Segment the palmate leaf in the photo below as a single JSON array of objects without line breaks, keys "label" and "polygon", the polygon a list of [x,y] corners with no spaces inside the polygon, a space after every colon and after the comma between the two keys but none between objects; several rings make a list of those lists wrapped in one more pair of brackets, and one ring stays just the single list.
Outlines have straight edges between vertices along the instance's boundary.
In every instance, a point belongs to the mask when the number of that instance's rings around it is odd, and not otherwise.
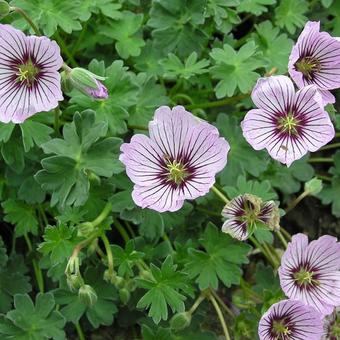
[{"label": "palmate leaf", "polygon": [[208,37],[205,33],[199,26],[204,23],[205,0],[172,0],[171,2],[167,0],[155,0],[150,12],[150,19],[147,24],[153,28],[152,35],[154,39],[156,47],[161,49],[166,54],[172,52],[181,57],[185,57],[195,50],[199,55]]},{"label": "palmate leaf", "polygon": [[104,121],[95,122],[95,112],[88,110],[81,113],[75,113],[73,122],[65,125],[63,131],[64,139],[56,138],[42,145],[43,150],[47,154],[56,154],[42,160],[43,169],[36,174],[35,178],[41,185],[44,190],[52,193],[51,204],[53,206],[57,204],[62,207],[69,205],[81,206],[87,201],[89,193],[90,183],[90,176],[97,176],[110,177],[115,173],[122,171],[122,167],[118,160],[118,153],[121,140],[113,137],[102,139],[100,138],[106,135],[107,125]]},{"label": "palmate leaf", "polygon": [[55,303],[53,294],[49,293],[43,294],[39,293],[36,298],[35,306],[27,294],[17,294],[14,298],[14,305],[15,309],[10,311],[0,319],[0,334],[2,334],[1,338],[5,340],[13,339],[22,340],[50,339],[59,340],[65,339],[65,334],[63,330],[65,323],[65,319],[59,312],[55,310]]},{"label": "palmate leaf", "polygon": [[309,7],[307,2],[304,0],[297,1],[293,0],[281,0],[280,4],[275,10],[275,20],[277,25],[282,28],[286,28],[289,33],[294,34],[297,28],[303,27],[308,18],[304,14],[307,12]]},{"label": "palmate leaf", "polygon": [[121,58],[127,59],[131,56],[137,56],[141,53],[141,48],[146,44],[138,32],[140,30],[143,20],[143,14],[135,14],[129,11],[121,11],[122,17],[117,21],[110,21],[108,25],[102,26],[100,30],[101,34],[103,34],[108,37],[116,40],[115,46],[117,51]]},{"label": "palmate leaf", "polygon": [[255,26],[257,31],[253,35],[254,40],[259,48],[263,52],[263,56],[268,59],[268,70],[275,67],[278,73],[283,73],[287,72],[288,58],[292,48],[293,42],[292,40],[288,38],[286,34],[280,34],[279,28],[273,26],[270,21],[266,21]]},{"label": "palmate leaf", "polygon": [[276,0],[242,0],[237,8],[238,12],[248,12],[254,14],[258,16],[262,14],[263,13],[268,11],[268,6],[272,5],[276,3]]},{"label": "palmate leaf", "polygon": [[223,45],[223,49],[219,48],[214,48],[210,54],[211,57],[214,61],[214,65],[210,70],[214,79],[220,80],[215,88],[216,97],[221,98],[227,96],[233,96],[237,88],[243,93],[248,93],[260,75],[254,71],[260,68],[266,66],[266,62],[257,55],[257,48],[253,40],[244,45],[236,52],[230,45],[226,44]]},{"label": "palmate leaf", "polygon": [[167,256],[160,269],[151,263],[151,270],[152,278],[148,279],[138,279],[137,284],[142,288],[148,290],[138,302],[137,308],[149,308],[149,315],[153,320],[157,325],[162,320],[168,320],[168,306],[174,312],[183,312],[185,308],[184,301],[187,297],[181,293],[190,293],[190,289],[186,274],[180,271],[176,271],[177,266],[173,264],[173,260],[171,256]]},{"label": "palmate leaf", "polygon": [[[123,66],[123,62],[119,60],[113,62],[111,66],[106,69],[105,73],[100,75],[107,77],[104,82],[110,94],[107,100],[95,101],[92,99],[79,92],[72,92],[70,101],[73,105],[74,109],[91,109],[96,111],[96,120],[106,122],[108,126],[110,134],[114,135],[118,135],[126,133],[127,129],[126,121],[129,116],[128,109],[137,104],[138,85],[135,80],[135,76],[132,72],[128,72],[128,68]],[[90,64],[89,69],[92,71],[95,66],[98,62]]]},{"label": "palmate leaf", "polygon": [[238,284],[242,275],[241,264],[248,263],[247,255],[251,249],[249,245],[236,240],[226,234],[221,233],[212,223],[209,223],[204,232],[199,242],[203,247],[205,251],[192,248],[189,251],[189,255],[185,268],[191,278],[195,278],[195,280],[198,284],[200,289],[203,290],[209,287],[217,290],[219,279],[225,286],[229,287],[233,284]]},{"label": "palmate leaf", "polygon": [[12,199],[9,199],[2,203],[5,215],[4,220],[14,225],[15,225],[15,232],[16,236],[22,236],[28,233],[33,233],[31,234],[37,235],[38,231],[38,225],[39,225],[34,207],[25,203],[21,201]]}]

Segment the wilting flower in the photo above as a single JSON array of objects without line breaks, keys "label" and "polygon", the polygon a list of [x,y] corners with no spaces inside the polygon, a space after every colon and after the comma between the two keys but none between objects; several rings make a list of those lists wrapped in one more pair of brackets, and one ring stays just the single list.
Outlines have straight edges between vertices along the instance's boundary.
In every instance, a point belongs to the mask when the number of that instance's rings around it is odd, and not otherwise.
[{"label": "wilting flower", "polygon": [[312,84],[316,85],[322,92],[323,98],[326,103],[335,103],[335,98],[328,90],[336,89],[340,87],[340,41],[330,35],[326,32],[320,32],[320,22],[307,22],[304,29],[300,35],[297,42],[293,48],[290,56],[288,65],[289,73],[299,88]]},{"label": "wilting flower", "polygon": [[15,123],[20,123],[37,112],[48,111],[56,107],[63,98],[61,90],[60,77],[58,71],[61,67],[63,63],[58,45],[46,37],[26,36],[20,31],[8,25],[0,25],[0,121],[7,123],[11,121]]},{"label": "wilting flower", "polygon": [[266,227],[273,230],[279,228],[279,215],[278,208],[273,201],[263,202],[260,198],[250,194],[245,194],[236,197],[226,204],[222,212],[222,214],[226,219],[222,227],[222,231],[229,234],[233,237],[240,240],[245,240],[254,232],[257,227]]},{"label": "wilting flower", "polygon": [[326,235],[308,244],[308,237],[303,234],[297,234],[292,237],[292,241],[288,244],[288,248],[282,257],[281,264],[279,271],[280,283],[285,295],[294,300],[299,300],[306,304],[311,306],[323,314],[327,315],[333,312],[335,306],[340,305],[340,245],[335,237]]},{"label": "wilting flower", "polygon": [[194,199],[207,193],[214,183],[216,173],[222,170],[226,164],[229,145],[225,139],[220,137],[217,129],[213,126],[196,118],[181,106],[176,106],[172,110],[168,107],[162,106],[156,110],[154,120],[149,123],[149,129],[150,137],[139,134],[133,136],[130,143],[126,143],[121,146],[122,153],[119,159],[125,164],[127,174],[135,184],[132,196],[136,204],[144,208],[150,208],[160,212],[169,211],[175,211],[181,208],[185,199]]},{"label": "wilting flower", "polygon": [[329,142],[333,138],[335,133],[334,128],[327,113],[324,108],[321,96],[315,86],[307,86],[295,93],[294,85],[288,77],[284,76],[274,76],[266,78],[260,78],[257,83],[252,92],[252,100],[258,108],[249,111],[241,124],[244,136],[249,143],[257,150],[266,148],[271,157],[289,166],[296,160],[302,157],[309,151],[316,151],[321,147]]},{"label": "wilting flower", "polygon": [[322,316],[310,306],[307,306],[298,301],[290,300],[283,300],[271,306],[267,312],[262,317],[259,323],[259,327],[258,331],[260,340],[291,340],[296,339],[307,340],[320,340],[323,333],[323,327]]}]

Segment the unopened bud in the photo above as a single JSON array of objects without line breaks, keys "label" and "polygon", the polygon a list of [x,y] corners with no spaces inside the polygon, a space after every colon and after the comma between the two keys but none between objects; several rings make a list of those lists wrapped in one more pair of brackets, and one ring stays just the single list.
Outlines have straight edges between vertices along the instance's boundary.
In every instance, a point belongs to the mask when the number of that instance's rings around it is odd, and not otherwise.
[{"label": "unopened bud", "polygon": [[181,330],[189,326],[191,322],[191,314],[188,312],[181,312],[183,313],[178,313],[173,316],[170,321],[170,327],[174,330]]},{"label": "unopened bud", "polygon": [[10,12],[10,7],[7,1],[3,0],[0,0],[0,19],[5,18]]},{"label": "unopened bud", "polygon": [[125,285],[125,279],[122,277],[118,276],[116,272],[109,269],[108,269],[104,272],[104,276],[103,277],[105,281],[109,282],[114,285],[119,289],[119,288],[123,288]]},{"label": "unopened bud", "polygon": [[80,275],[74,274],[70,274],[72,275],[68,275],[66,279],[67,279],[67,284],[70,290],[74,292],[78,290],[84,283],[83,280]]},{"label": "unopened bud", "polygon": [[128,289],[124,288],[121,288],[119,291],[119,295],[121,302],[125,305],[127,304],[130,299],[131,295]]},{"label": "unopened bud", "polygon": [[[100,82],[106,79],[97,75],[85,69],[77,67],[72,69],[65,74],[67,78],[68,82],[68,87],[70,83],[74,89],[75,88],[84,94],[95,99],[104,99],[108,98],[108,93],[107,88]],[[67,80],[66,83],[67,85]]]},{"label": "unopened bud", "polygon": [[323,188],[322,181],[322,180],[316,178],[312,178],[311,180],[305,183],[305,188],[304,186],[305,192],[307,192],[311,195],[315,195],[319,193],[322,189]]},{"label": "unopened bud", "polygon": [[81,301],[88,306],[93,306],[97,301],[97,295],[94,289],[89,285],[85,284],[86,285],[81,286],[78,292],[78,295]]}]

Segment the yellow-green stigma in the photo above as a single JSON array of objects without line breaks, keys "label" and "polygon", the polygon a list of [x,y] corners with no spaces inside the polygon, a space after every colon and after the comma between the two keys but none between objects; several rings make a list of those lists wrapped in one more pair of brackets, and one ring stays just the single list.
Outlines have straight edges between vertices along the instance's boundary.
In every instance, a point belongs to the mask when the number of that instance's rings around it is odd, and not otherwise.
[{"label": "yellow-green stigma", "polygon": [[16,74],[18,76],[17,81],[20,82],[27,82],[27,85],[30,86],[33,84],[36,79],[37,74],[39,73],[39,69],[33,64],[31,60],[28,60],[26,63],[19,66],[18,71]]},{"label": "yellow-green stigma", "polygon": [[284,325],[283,321],[278,321],[274,320],[273,323],[273,329],[278,340],[279,339],[283,338],[283,336],[286,336],[291,334],[291,332],[288,327]]},{"label": "yellow-green stigma", "polygon": [[300,60],[296,62],[295,66],[297,70],[303,74],[304,76],[310,80],[313,78],[313,73],[320,71],[320,62],[316,59],[312,57],[305,57]]},{"label": "yellow-green stigma", "polygon": [[184,181],[188,174],[184,164],[175,160],[172,161],[168,160],[167,161],[167,167],[169,171],[168,180],[173,182],[177,184],[178,185],[182,183]]},{"label": "yellow-green stigma", "polygon": [[290,136],[291,135],[296,135],[299,133],[298,132],[297,128],[299,124],[299,120],[295,118],[293,114],[292,113],[288,113],[288,115],[279,119],[278,124],[279,129],[283,132],[288,132]]},{"label": "yellow-green stigma", "polygon": [[294,278],[298,285],[301,286],[306,285],[310,285],[312,284],[317,285],[318,283],[318,281],[313,278],[314,273],[306,270],[303,267],[302,269],[294,274]]}]

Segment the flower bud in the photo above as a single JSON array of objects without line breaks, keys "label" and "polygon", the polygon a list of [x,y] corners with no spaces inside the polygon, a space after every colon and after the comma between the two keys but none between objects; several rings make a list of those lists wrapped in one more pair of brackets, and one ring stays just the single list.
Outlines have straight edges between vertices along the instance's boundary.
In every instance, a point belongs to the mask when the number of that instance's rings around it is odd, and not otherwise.
[{"label": "flower bud", "polygon": [[93,232],[94,228],[93,224],[90,222],[86,222],[79,224],[77,228],[78,230],[77,235],[81,237],[85,237],[85,238],[89,237],[92,232]]},{"label": "flower bud", "polygon": [[84,283],[83,280],[80,275],[74,274],[70,274],[72,275],[67,275],[67,284],[70,290],[74,292],[78,290]]},{"label": "flower bud", "polygon": [[78,256],[74,256],[72,255],[69,260],[66,267],[65,272],[66,275],[69,276],[72,274],[74,274],[78,275],[79,273],[79,269],[80,263],[79,258]]},{"label": "flower bud", "polygon": [[106,78],[98,76],[91,72],[85,69],[77,67],[72,69],[67,73],[67,77],[72,87],[77,89],[84,94],[95,99],[104,99],[108,98],[108,92],[105,86],[100,82]]},{"label": "flower bud", "polygon": [[85,304],[90,307],[94,305],[97,301],[97,295],[94,289],[89,285],[85,284],[86,285],[81,286],[78,292],[78,295],[81,301]]},{"label": "flower bud", "polygon": [[3,0],[0,0],[0,19],[2,19],[6,17],[10,12],[10,7],[7,1]]},{"label": "flower bud", "polygon": [[128,289],[124,288],[121,288],[119,291],[119,296],[121,301],[123,305],[126,305],[130,299],[131,295]]},{"label": "flower bud", "polygon": [[170,321],[170,327],[174,330],[181,330],[189,326],[191,322],[191,314],[188,312],[181,312],[183,313],[178,313],[173,316]]},{"label": "flower bud", "polygon": [[118,288],[123,288],[125,285],[125,279],[122,277],[118,276],[116,272],[114,271],[110,271],[108,268],[106,271],[105,269],[104,275],[103,277],[105,281],[109,282],[114,285]]},{"label": "flower bud", "polygon": [[304,186],[305,192],[307,192],[311,195],[315,195],[319,193],[322,189],[323,188],[322,181],[322,180],[316,178],[312,178],[311,180],[305,183],[305,188]]}]

